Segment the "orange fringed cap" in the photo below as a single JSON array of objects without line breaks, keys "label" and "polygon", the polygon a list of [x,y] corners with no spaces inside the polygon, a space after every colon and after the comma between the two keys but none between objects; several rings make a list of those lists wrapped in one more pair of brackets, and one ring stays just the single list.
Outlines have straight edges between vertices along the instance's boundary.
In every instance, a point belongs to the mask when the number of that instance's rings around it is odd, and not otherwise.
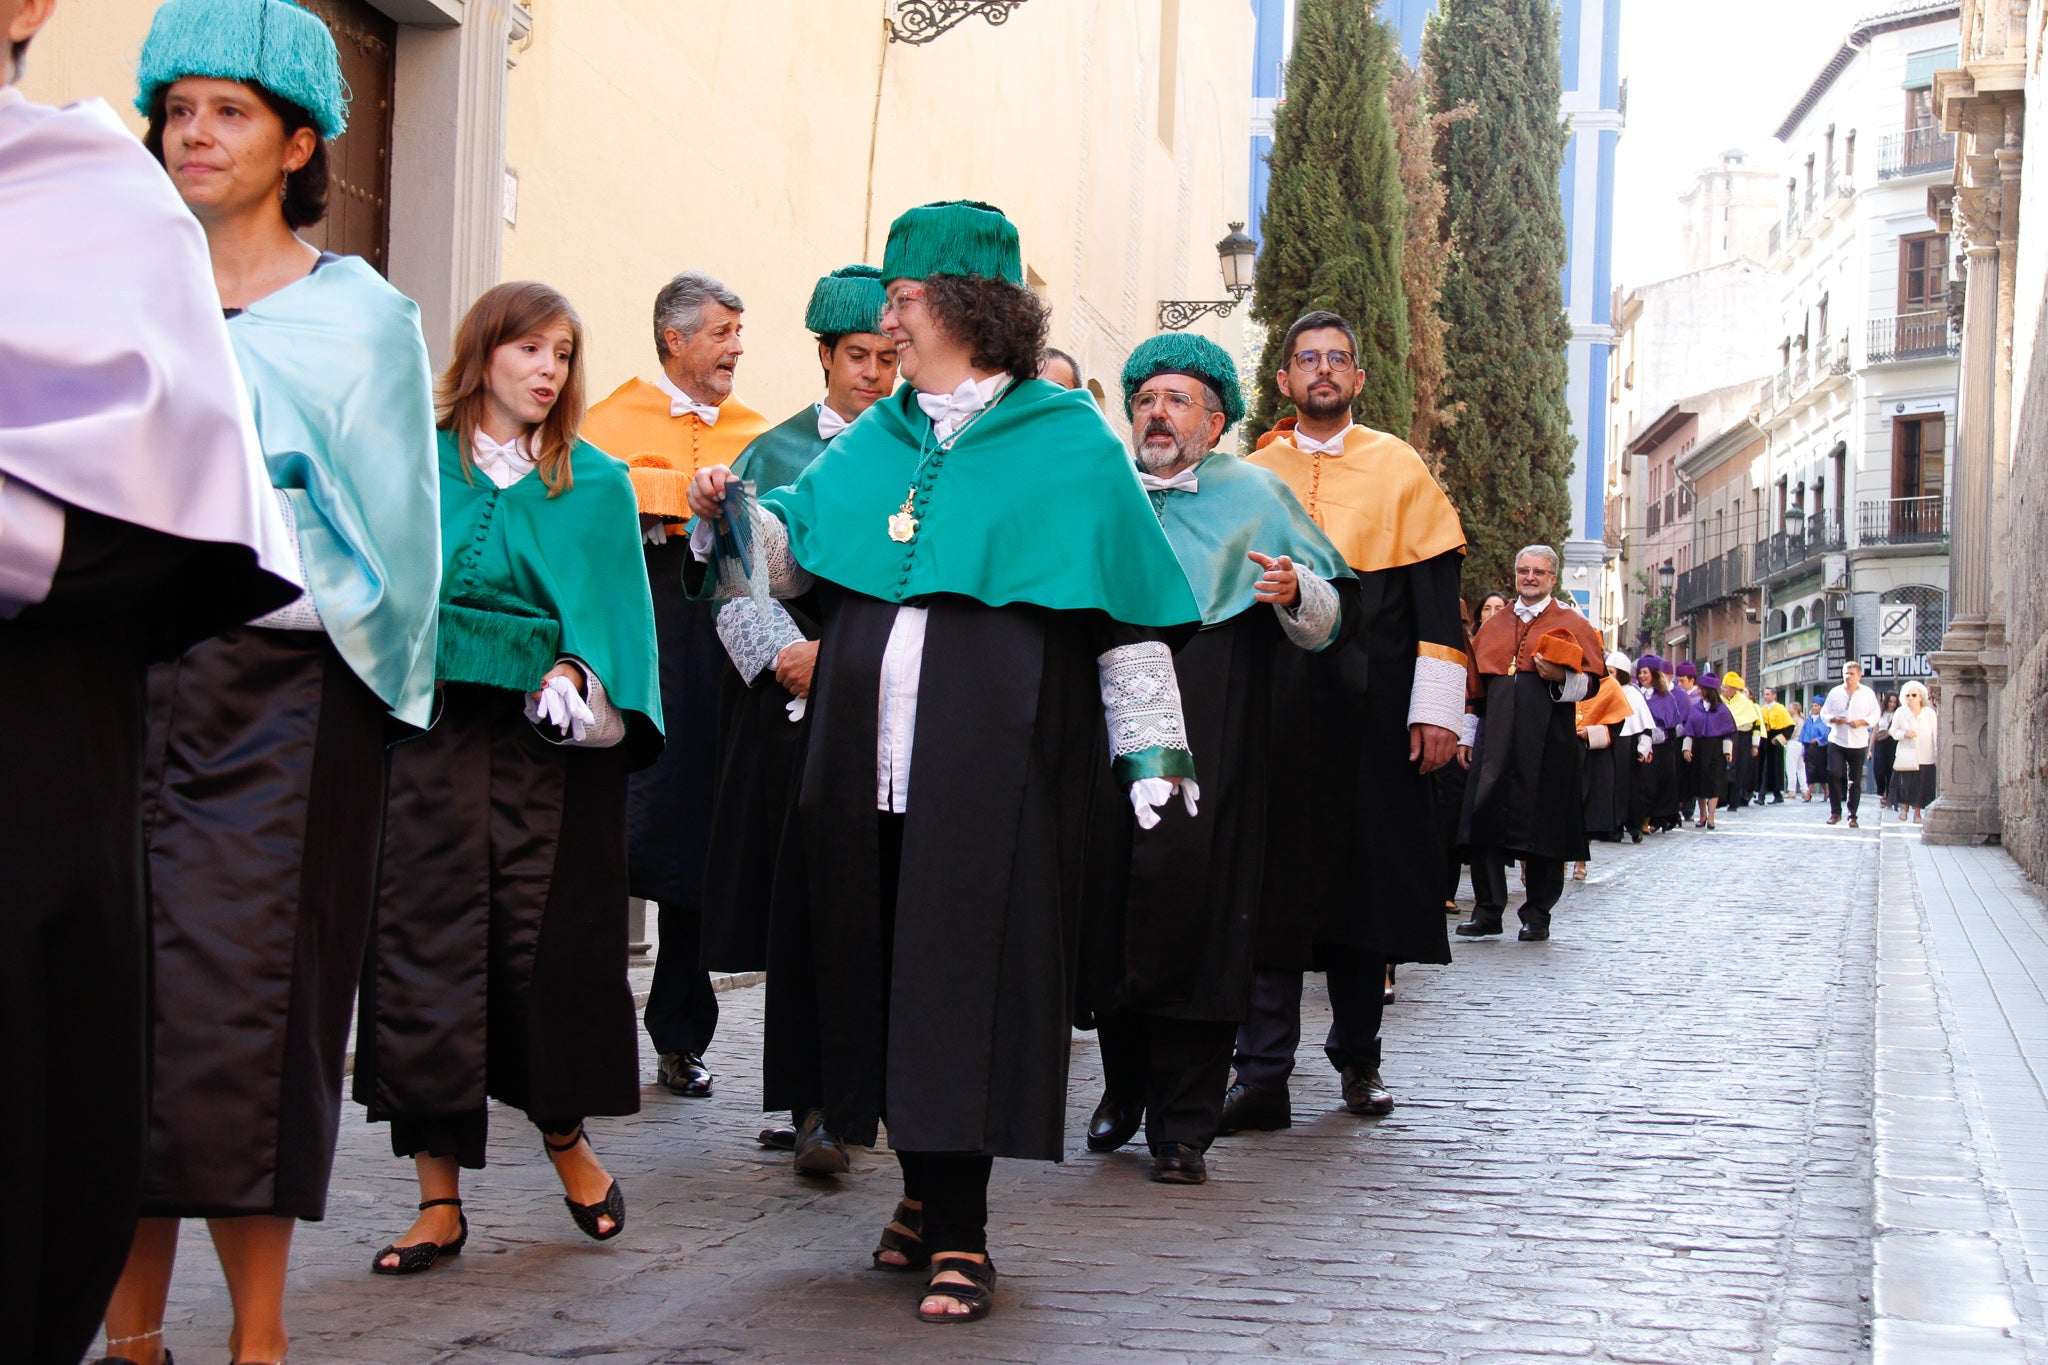
[{"label": "orange fringed cap", "polygon": [[1554,601],[1536,621],[1526,625],[1511,611],[1499,611],[1478,630],[1473,641],[1474,662],[1481,675],[1505,675],[1532,671],[1538,653],[1551,662],[1576,672],[1605,673],[1603,642],[1584,617],[1560,601]]}]

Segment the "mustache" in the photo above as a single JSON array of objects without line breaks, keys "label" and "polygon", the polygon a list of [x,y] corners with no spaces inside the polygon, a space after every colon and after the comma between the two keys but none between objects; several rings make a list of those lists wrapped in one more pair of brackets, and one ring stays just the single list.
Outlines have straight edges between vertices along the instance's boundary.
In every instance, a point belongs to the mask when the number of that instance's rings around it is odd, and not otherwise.
[{"label": "mustache", "polygon": [[1162,419],[1156,418],[1148,422],[1143,433],[1143,439],[1149,439],[1154,435],[1162,436],[1172,439],[1176,438],[1176,433],[1171,425]]}]

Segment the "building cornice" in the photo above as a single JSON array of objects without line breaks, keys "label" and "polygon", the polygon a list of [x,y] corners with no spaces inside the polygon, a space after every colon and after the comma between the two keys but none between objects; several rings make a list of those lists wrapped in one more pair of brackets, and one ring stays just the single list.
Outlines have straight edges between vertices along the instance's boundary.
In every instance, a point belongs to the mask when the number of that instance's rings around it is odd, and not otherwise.
[{"label": "building cornice", "polygon": [[1774,136],[1780,142],[1786,141],[1848,65],[1865,49],[1872,38],[1887,33],[1960,17],[1960,5],[1953,0],[1931,3],[1927,0],[1918,0],[1869,17],[1851,29],[1841,46],[1823,67],[1775,131]]}]

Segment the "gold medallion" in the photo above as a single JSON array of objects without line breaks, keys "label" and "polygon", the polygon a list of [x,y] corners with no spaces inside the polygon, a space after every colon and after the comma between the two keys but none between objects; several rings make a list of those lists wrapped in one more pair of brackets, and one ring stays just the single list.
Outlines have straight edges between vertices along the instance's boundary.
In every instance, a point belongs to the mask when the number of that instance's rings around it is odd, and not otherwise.
[{"label": "gold medallion", "polygon": [[907,495],[901,508],[888,518],[888,533],[893,542],[908,543],[914,539],[918,528],[918,520],[913,513],[913,495]]},{"label": "gold medallion", "polygon": [[1506,674],[1511,677],[1515,676],[1517,672],[1517,666],[1516,661],[1511,659],[1509,667]]}]

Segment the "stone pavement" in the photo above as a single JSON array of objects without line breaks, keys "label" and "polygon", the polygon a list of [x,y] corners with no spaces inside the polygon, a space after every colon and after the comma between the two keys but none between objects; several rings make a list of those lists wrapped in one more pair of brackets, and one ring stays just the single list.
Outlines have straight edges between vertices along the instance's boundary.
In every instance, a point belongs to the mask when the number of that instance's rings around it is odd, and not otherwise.
[{"label": "stone pavement", "polygon": [[[1872,1022],[1879,834],[1821,828],[1817,804],[1727,815],[1720,833],[1680,832],[1597,852],[1591,880],[1570,887],[1550,944],[1458,943],[1453,967],[1406,969],[1389,1015],[1387,1076],[1400,1108],[1378,1124],[1345,1116],[1321,1056],[1304,1051],[1291,1132],[1220,1139],[1205,1188],[1153,1186],[1141,1148],[1096,1157],[1077,1142],[1100,1082],[1093,1037],[1077,1037],[1070,1108],[1074,1150],[1064,1165],[998,1163],[990,1240],[1003,1275],[993,1319],[939,1331],[913,1322],[917,1280],[868,1270],[868,1251],[895,1198],[893,1160],[864,1153],[852,1178],[807,1184],[755,1145],[760,989],[723,994],[715,1099],[685,1102],[649,1088],[640,1116],[594,1122],[592,1135],[629,1201],[627,1232],[602,1246],[575,1233],[533,1131],[515,1112],[496,1113],[490,1168],[466,1182],[472,1238],[464,1255],[422,1277],[370,1276],[372,1253],[409,1224],[415,1188],[383,1132],[346,1113],[328,1221],[300,1229],[292,1271],[293,1364],[594,1360],[631,1365],[709,1361],[1205,1361],[1250,1356],[1383,1362],[1847,1362],[1868,1359]],[[187,1228],[167,1340],[187,1361],[211,1359],[226,1339],[227,1303],[203,1230]],[[1318,1038],[1327,1003],[1311,989],[1307,1033]]]}]

